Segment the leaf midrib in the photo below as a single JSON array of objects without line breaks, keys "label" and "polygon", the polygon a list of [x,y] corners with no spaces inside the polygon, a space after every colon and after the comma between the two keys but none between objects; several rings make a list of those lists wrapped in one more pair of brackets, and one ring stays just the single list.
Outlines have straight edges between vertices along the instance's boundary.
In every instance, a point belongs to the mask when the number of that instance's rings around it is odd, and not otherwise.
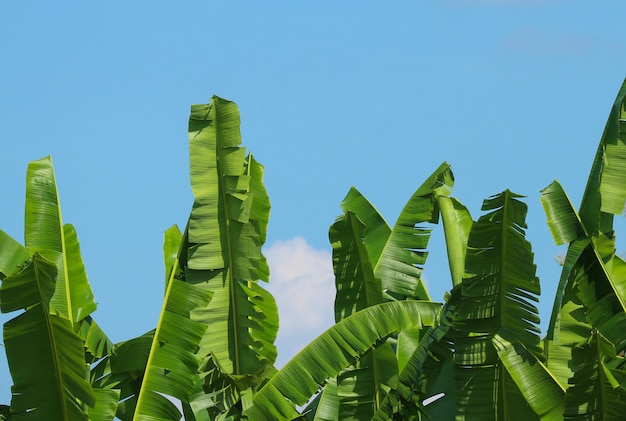
[{"label": "leaf midrib", "polygon": [[39,276],[38,259],[34,257],[33,263],[35,274],[35,278],[40,298],[41,296],[41,310],[43,313],[47,329],[48,338],[50,345],[56,381],[57,385],[56,390],[59,396],[61,412],[64,420],[69,420],[68,415],[68,411],[66,406],[65,397],[63,393],[62,371],[60,367],[58,354],[56,346],[56,342],[52,333],[53,328],[50,319],[51,315],[47,307],[44,303],[44,292],[42,288]]},{"label": "leaf midrib", "polygon": [[228,271],[229,283],[229,294],[231,305],[231,317],[233,325],[234,355],[233,367],[234,371],[233,374],[240,374],[241,369],[240,364],[238,327],[236,296],[234,285],[236,281],[234,272],[233,249],[231,238],[231,223],[224,178],[220,130],[220,122],[218,118],[218,101],[216,100],[214,108],[215,114],[215,128],[216,150],[216,156],[220,194],[223,206],[226,229],[226,240],[228,256],[227,257],[228,265],[225,269]]}]

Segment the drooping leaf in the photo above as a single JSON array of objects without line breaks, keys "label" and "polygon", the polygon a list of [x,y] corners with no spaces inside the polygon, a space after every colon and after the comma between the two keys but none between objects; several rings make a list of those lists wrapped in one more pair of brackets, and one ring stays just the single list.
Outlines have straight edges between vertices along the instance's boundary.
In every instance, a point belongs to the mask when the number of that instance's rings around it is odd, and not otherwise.
[{"label": "drooping leaf", "polygon": [[547,223],[557,245],[565,244],[586,236],[586,233],[583,225],[569,198],[558,181],[555,180],[547,187],[542,190],[540,199],[547,217]]},{"label": "drooping leaf", "polygon": [[379,304],[383,301],[382,289],[380,280],[375,277],[364,238],[366,226],[359,219],[356,214],[349,211],[336,220],[330,229],[329,236],[333,250],[333,267],[337,292],[335,300],[335,320],[338,321],[347,316],[372,305]]},{"label": "drooping leaf", "polygon": [[440,304],[420,301],[401,301],[381,304],[364,309],[340,321],[311,342],[260,388],[254,396],[253,406],[243,413],[250,419],[259,420],[290,420],[299,415],[294,405],[304,405],[328,378],[333,377],[376,344],[381,343],[390,335],[403,329],[424,326],[431,326],[436,323]]}]

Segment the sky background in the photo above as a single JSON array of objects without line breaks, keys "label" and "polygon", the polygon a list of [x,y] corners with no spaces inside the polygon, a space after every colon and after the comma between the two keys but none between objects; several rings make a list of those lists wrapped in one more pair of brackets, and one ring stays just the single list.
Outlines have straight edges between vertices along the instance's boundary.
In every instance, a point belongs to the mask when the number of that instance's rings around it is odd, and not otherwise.
[{"label": "sky background", "polygon": [[[64,220],[76,226],[87,271],[99,308],[93,316],[116,343],[139,335],[155,327],[161,309],[164,281],[162,253],[163,231],[174,223],[184,228],[193,200],[188,177],[187,121],[191,104],[208,102],[213,94],[236,101],[241,111],[243,143],[265,167],[265,184],[273,204],[265,251],[272,273],[269,287],[277,299],[282,322],[278,340],[280,365],[333,322],[334,285],[328,229],[340,212],[339,204],[352,185],[359,189],[392,225],[411,194],[444,161],[451,163],[456,179],[455,194],[478,219],[482,200],[507,188],[524,195],[529,206],[527,238],[532,242],[542,286],[541,317],[544,332],[560,272],[555,257],[564,250],[554,246],[539,199],[539,191],[558,178],[577,206],[612,102],[626,74],[626,42],[623,19],[626,14],[626,1],[608,0],[596,8],[581,0],[443,0],[437,1],[199,2],[108,2],[96,5],[82,2],[0,2],[0,228],[23,242],[24,179],[28,162],[50,154],[54,161]],[[434,231],[424,276],[433,299],[440,300],[451,286],[441,228]],[[10,382],[4,359],[0,359],[0,403],[10,402]],[[618,218],[618,249],[626,249],[619,237],[624,218]]]}]

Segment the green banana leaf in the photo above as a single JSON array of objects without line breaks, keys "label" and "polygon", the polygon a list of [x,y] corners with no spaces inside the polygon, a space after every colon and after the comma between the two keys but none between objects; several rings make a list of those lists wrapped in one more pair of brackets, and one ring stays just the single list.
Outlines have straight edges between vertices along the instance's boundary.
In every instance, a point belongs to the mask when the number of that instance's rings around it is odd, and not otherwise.
[{"label": "green banana leaf", "polygon": [[421,280],[421,275],[427,255],[426,248],[430,237],[431,229],[422,225],[437,223],[439,216],[437,201],[436,197],[440,195],[446,196],[450,193],[454,180],[449,164],[444,162],[417,190],[409,200],[401,212],[380,256],[374,267],[374,274],[381,280],[383,291],[392,299],[401,299],[408,298],[426,300],[431,300],[429,295]]},{"label": "green banana leaf", "polygon": [[[197,308],[205,307],[212,298],[210,292],[177,278],[179,261],[175,260],[173,264],[166,290],[163,306],[151,345],[140,390],[137,395],[137,400],[133,418],[134,421],[160,419],[178,421],[181,415],[177,409],[173,409],[170,401],[164,396],[170,396],[183,401],[189,401],[195,385],[200,361],[195,352],[207,327],[200,323],[191,319],[191,313]],[[170,230],[166,237],[165,251],[170,246],[172,237],[181,239],[180,249],[185,249],[188,245],[185,237]]]},{"label": "green banana leaf", "polygon": [[388,224],[375,207],[356,188],[352,187],[340,205],[345,215],[349,212],[354,213],[364,226],[363,238],[363,242],[367,251],[372,267],[376,266],[392,231]]},{"label": "green banana leaf", "polygon": [[239,113],[235,103],[214,96],[209,104],[192,106],[189,128],[191,183],[195,201],[189,220],[189,248],[187,256],[186,280],[214,293],[211,303],[203,309],[197,309],[193,314],[194,319],[208,326],[200,345],[203,354],[211,353],[225,372],[233,375],[256,374],[275,362],[276,349],[273,344],[278,328],[278,313],[273,297],[258,285],[258,280],[268,280],[269,270],[260,249],[265,240],[269,211],[269,200],[262,183],[263,167],[240,146]]},{"label": "green banana leaf", "polygon": [[565,391],[543,363],[537,357],[527,350],[525,346],[505,329],[502,329],[492,337],[492,343],[498,354],[498,357],[507,373],[515,383],[525,400],[541,420],[548,421],[548,420],[557,421],[562,420],[563,415]]},{"label": "green banana leaf", "polygon": [[302,413],[307,416],[307,420],[312,421],[339,421],[339,400],[336,388],[337,390],[336,376],[328,380],[323,389],[306,407]]},{"label": "green banana leaf", "polygon": [[[337,292],[335,302],[335,318],[337,322],[360,310],[383,302],[383,295],[380,280],[374,276],[369,250],[379,255],[386,240],[383,236],[388,235],[390,230],[375,209],[356,189],[352,188],[342,203],[345,213],[336,219],[329,231],[329,237],[333,250],[333,267]],[[397,373],[395,356],[389,344],[383,344],[378,349],[369,351],[354,364],[348,367],[336,378],[330,379],[330,384],[319,396],[319,402],[315,404],[315,408],[322,408],[325,415],[315,416],[317,418],[332,416],[344,420],[370,418],[384,393],[383,389]],[[355,207],[374,227],[369,229],[349,207]],[[368,249],[368,240],[372,241]]]},{"label": "green banana leaf", "polygon": [[449,265],[453,287],[460,284],[464,275],[465,269],[465,260],[468,240],[473,221],[469,212],[465,206],[458,200],[438,193],[436,197],[443,224]]},{"label": "green banana leaf", "polygon": [[88,380],[88,369],[85,363],[84,343],[81,337],[76,334],[69,320],[50,311],[50,302],[54,294],[57,277],[57,265],[36,252],[28,263],[17,273],[9,276],[4,279],[0,288],[0,308],[3,313],[26,309],[22,313],[6,323],[3,330],[4,340],[10,371],[13,378],[11,412],[14,420],[49,419],[64,421],[88,420],[87,406],[95,407],[96,397]]},{"label": "green banana leaf", "polygon": [[3,280],[7,276],[14,274],[20,271],[23,267],[31,258],[30,254],[21,244],[6,233],[0,229],[0,250],[3,250],[0,254],[0,280]]},{"label": "green banana leaf", "polygon": [[466,274],[461,285],[461,297],[457,306],[453,326],[455,332],[455,364],[454,371],[457,417],[465,419],[491,420],[515,417],[522,419],[537,419],[536,415],[503,365],[492,342],[493,336],[504,328],[537,358],[542,356],[539,344],[538,310],[534,304],[540,292],[539,282],[535,275],[535,268],[531,247],[524,235],[527,206],[519,200],[520,196],[507,190],[484,201],[482,210],[488,212],[472,225],[468,244],[465,268]]},{"label": "green banana leaf", "polygon": [[624,200],[626,196],[626,187],[623,182],[626,171],[626,146],[624,136],[624,129],[626,90],[626,79],[620,89],[611,110],[593,163],[580,207],[579,213],[587,232],[591,235],[601,232],[606,233],[612,231],[613,214],[622,214],[624,207]]},{"label": "green banana leaf", "polygon": [[252,406],[243,412],[245,416],[256,421],[271,420],[290,420],[300,415],[293,405],[304,405],[328,379],[337,375],[342,370],[374,346],[383,343],[388,336],[404,329],[435,325],[440,304],[420,301],[399,301],[380,304],[366,308],[342,320],[317,337],[293,358],[255,393]]},{"label": "green banana leaf", "polygon": [[626,412],[626,391],[616,378],[623,378],[626,374],[625,370],[614,369],[610,367],[611,360],[623,359],[616,356],[616,350],[612,343],[599,332],[593,331],[588,340],[573,350],[571,362],[576,368],[565,397],[565,404],[564,419],[569,420],[612,421],[623,420]]},{"label": "green banana leaf", "polygon": [[335,320],[338,321],[364,308],[383,302],[382,288],[380,280],[375,277],[364,238],[366,227],[353,212],[348,211],[334,222],[329,231],[329,236],[333,251],[333,267],[337,292],[335,302]]},{"label": "green banana leaf", "polygon": [[[372,421],[384,421],[397,418],[408,419],[412,417],[419,420],[422,414],[437,420],[445,420],[454,418],[454,394],[451,369],[452,355],[452,347],[446,336],[452,324],[453,317],[460,292],[460,287],[455,287],[444,306],[440,309],[439,322],[436,326],[428,328],[424,334],[420,336],[409,330],[417,339],[417,344],[413,348],[408,360],[403,364],[398,379],[397,386],[389,392],[372,418]],[[445,394],[439,403],[426,408],[422,406],[422,401],[426,398],[441,394]],[[434,362],[429,370],[428,362],[430,359]]]},{"label": "green banana leaf", "polygon": [[32,252],[39,252],[47,259],[55,263],[58,269],[54,295],[50,302],[50,310],[68,318],[73,325],[92,313],[96,308],[92,292],[86,277],[83,263],[80,254],[79,245],[74,228],[70,225],[63,225],[57,187],[51,157],[46,157],[29,164],[27,174],[25,216],[25,246]]}]

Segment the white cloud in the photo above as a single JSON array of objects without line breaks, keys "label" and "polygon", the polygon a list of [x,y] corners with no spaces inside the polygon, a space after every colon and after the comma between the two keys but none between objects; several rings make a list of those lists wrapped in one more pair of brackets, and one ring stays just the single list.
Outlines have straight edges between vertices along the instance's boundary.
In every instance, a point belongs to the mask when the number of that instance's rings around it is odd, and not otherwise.
[{"label": "white cloud", "polygon": [[279,351],[278,365],[281,366],[300,350],[304,346],[334,323],[334,306],[335,290],[331,251],[312,248],[301,236],[285,241],[277,241],[263,251],[270,267],[270,282],[267,288],[275,298],[279,309],[280,327],[276,343]]}]

